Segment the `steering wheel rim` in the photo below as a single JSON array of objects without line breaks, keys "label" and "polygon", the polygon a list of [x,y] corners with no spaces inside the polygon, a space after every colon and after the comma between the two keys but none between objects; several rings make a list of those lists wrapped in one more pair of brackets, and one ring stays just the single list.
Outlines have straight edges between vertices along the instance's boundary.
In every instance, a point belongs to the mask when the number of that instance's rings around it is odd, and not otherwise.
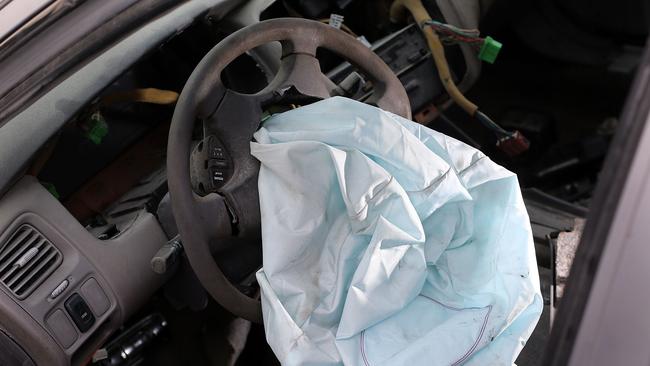
[{"label": "steering wheel rim", "polygon": [[[334,52],[354,65],[372,82],[374,91],[368,102],[407,118],[411,117],[410,104],[404,88],[390,68],[374,53],[354,38],[339,30],[319,22],[296,18],[280,18],[261,22],[237,31],[220,42],[202,59],[189,78],[177,102],[169,132],[167,160],[168,182],[173,212],[188,260],[205,289],[223,307],[238,316],[258,323],[262,322],[261,305],[259,301],[243,294],[226,277],[213,258],[210,246],[211,242],[225,242],[234,234],[261,241],[259,202],[257,187],[258,161],[250,155],[250,140],[259,126],[262,113],[262,106],[280,98],[289,91],[313,98],[326,98],[332,96],[335,86],[320,70],[320,65],[315,57],[317,48],[324,48]],[[221,80],[221,74],[225,67],[237,57],[258,46],[279,40],[283,50],[280,70],[267,87],[255,94],[241,94],[225,88]],[[199,153],[215,166],[206,168],[211,182],[218,178],[216,193],[210,193],[203,197],[194,193],[190,178],[190,157],[199,154],[191,149],[192,134],[196,119],[202,120],[207,146]]]}]

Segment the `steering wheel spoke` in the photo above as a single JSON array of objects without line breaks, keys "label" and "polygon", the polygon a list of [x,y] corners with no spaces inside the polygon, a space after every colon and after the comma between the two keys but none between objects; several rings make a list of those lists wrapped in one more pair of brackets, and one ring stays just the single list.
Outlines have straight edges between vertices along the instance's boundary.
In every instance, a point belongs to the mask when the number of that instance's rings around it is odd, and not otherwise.
[{"label": "steering wheel spoke", "polygon": [[266,94],[261,92],[257,94],[246,94],[240,93],[230,90],[226,90],[223,95],[219,103],[212,114],[203,119],[204,135],[217,134],[224,137],[224,140],[244,135],[251,135],[259,126],[262,111],[260,105]]},{"label": "steering wheel spoke", "polygon": [[250,143],[253,134],[259,126],[262,113],[260,100],[265,95],[250,95],[227,91],[213,114],[202,120],[204,137],[194,148],[191,155],[192,162],[191,167],[192,186],[194,191],[202,195],[217,192],[225,194],[249,179],[252,175],[256,175],[257,162],[250,156]]},{"label": "steering wheel spoke", "polygon": [[332,96],[336,85],[326,76],[322,73],[318,59],[311,55],[303,53],[295,53],[285,56],[282,60],[280,68],[274,79],[265,90],[286,90],[291,87],[295,87],[296,91],[305,96],[313,97],[323,99]]},{"label": "steering wheel spoke", "polygon": [[[200,185],[198,192],[203,193],[217,192],[217,197],[223,197],[234,228],[238,235],[249,235],[259,237],[259,201],[257,193],[257,174],[259,170],[259,163],[250,153],[250,144],[254,132],[258,129],[262,115],[261,105],[263,100],[270,98],[266,93],[259,93],[254,95],[242,94],[232,91],[227,91],[220,104],[212,115],[205,119],[203,124],[205,137],[202,143],[202,150],[197,145],[192,155],[192,172],[201,178],[203,190]],[[203,200],[212,195],[200,198]]]}]

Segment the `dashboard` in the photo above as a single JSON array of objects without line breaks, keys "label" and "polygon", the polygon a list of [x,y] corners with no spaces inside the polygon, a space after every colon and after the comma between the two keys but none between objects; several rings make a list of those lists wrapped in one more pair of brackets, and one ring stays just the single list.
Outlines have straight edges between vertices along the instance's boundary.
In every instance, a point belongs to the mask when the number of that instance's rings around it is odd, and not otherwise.
[{"label": "dashboard", "polygon": [[[0,240],[5,248],[0,255],[0,261],[5,267],[19,260],[15,253],[30,240],[43,241],[58,251],[58,261],[47,263],[38,253],[26,268],[23,277],[34,276],[34,285],[29,292],[12,291],[13,286],[0,286],[0,314],[5,331],[17,338],[30,335],[20,343],[39,364],[79,364],[102,343],[114,329],[120,326],[131,313],[140,307],[163,282],[164,278],[148,269],[151,258],[167,239],[154,216],[147,213],[138,218],[126,234],[112,240],[100,241],[87,230],[34,178],[24,177],[0,200],[0,229],[3,233]],[[30,236],[24,235],[25,229],[31,230]]]}]

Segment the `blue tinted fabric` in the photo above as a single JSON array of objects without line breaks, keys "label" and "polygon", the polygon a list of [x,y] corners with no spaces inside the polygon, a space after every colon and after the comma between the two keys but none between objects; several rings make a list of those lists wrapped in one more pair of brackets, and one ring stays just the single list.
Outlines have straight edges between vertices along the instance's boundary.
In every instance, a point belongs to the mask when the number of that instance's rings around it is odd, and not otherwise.
[{"label": "blue tinted fabric", "polygon": [[263,267],[256,275],[261,287],[264,324],[268,342],[283,365],[512,365],[536,324],[543,308],[530,224],[515,175],[496,164],[479,151],[452,138],[375,107],[337,96],[266,119],[251,145],[252,154],[261,161],[259,180],[263,244]]}]

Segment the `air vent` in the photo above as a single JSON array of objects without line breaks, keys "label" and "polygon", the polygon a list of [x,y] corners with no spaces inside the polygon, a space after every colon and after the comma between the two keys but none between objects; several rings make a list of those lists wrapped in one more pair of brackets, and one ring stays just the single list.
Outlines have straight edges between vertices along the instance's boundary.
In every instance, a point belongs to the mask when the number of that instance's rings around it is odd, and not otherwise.
[{"label": "air vent", "polygon": [[32,226],[26,224],[19,227],[9,240],[4,243],[0,250],[0,282],[10,290],[18,299],[24,299],[50,275],[62,262],[62,255],[56,247]]}]

